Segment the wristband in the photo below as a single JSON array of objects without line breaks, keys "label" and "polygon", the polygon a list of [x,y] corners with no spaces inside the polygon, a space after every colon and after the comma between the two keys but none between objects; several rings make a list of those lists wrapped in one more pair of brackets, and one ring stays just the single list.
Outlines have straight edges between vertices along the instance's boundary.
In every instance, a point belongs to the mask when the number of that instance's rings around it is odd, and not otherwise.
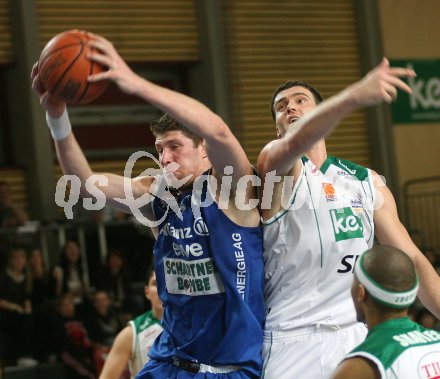
[{"label": "wristband", "polygon": [[58,141],[67,138],[72,131],[72,127],[70,121],[67,110],[66,108],[60,118],[52,118],[46,111],[46,120],[52,136],[54,140]]}]

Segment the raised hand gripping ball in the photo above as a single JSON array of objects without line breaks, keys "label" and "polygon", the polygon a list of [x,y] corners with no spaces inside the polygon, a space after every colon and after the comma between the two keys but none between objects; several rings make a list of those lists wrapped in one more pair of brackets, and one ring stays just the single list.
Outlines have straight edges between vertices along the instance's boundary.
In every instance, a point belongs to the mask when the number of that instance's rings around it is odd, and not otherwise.
[{"label": "raised hand gripping ball", "polygon": [[85,56],[95,49],[88,44],[94,37],[85,31],[75,29],[59,33],[49,41],[44,48],[41,53],[38,63],[40,79],[46,89],[51,95],[62,99],[69,104],[86,104],[91,102],[100,96],[105,90],[109,82],[105,80],[93,83],[87,82],[87,77],[92,74],[96,74],[107,70],[107,68],[96,62],[90,60]]}]

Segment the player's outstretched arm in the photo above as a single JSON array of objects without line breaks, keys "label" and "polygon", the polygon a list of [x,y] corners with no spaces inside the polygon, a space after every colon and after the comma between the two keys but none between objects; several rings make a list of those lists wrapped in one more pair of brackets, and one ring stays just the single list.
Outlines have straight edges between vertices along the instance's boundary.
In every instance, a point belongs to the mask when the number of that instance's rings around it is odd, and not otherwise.
[{"label": "player's outstretched arm", "polygon": [[108,67],[107,71],[89,77],[89,81],[110,80],[115,82],[121,90],[129,94],[135,95],[154,105],[190,129],[205,140],[207,154],[218,176],[222,175],[226,166],[233,166],[234,171],[232,177],[238,180],[244,175],[252,173],[252,168],[241,146],[229,128],[221,118],[200,102],[181,93],[162,87],[142,78],[132,71],[118,53],[110,41],[96,35],[96,40],[89,42],[96,50],[88,57]]},{"label": "player's outstretched arm", "polygon": [[100,379],[119,379],[122,373],[127,366],[130,358],[132,354],[132,342],[133,334],[131,326],[126,326],[117,336],[107,357],[99,378]]},{"label": "player's outstretched arm", "polygon": [[258,168],[262,174],[275,170],[279,174],[286,174],[292,169],[298,158],[310,150],[315,143],[329,135],[343,118],[358,108],[374,105],[384,102],[391,103],[396,97],[399,89],[411,94],[411,88],[399,78],[416,76],[412,69],[390,67],[388,60],[384,58],[380,64],[367,74],[364,78],[348,87],[336,95],[322,102],[314,109],[304,115],[290,127],[283,137],[268,144],[262,151],[258,160]]},{"label": "player's outstretched arm", "polygon": [[[85,185],[86,181],[93,175],[98,173],[93,172],[86,158],[73,133],[67,111],[65,102],[51,96],[44,88],[39,77],[38,66],[38,62],[34,64],[31,74],[32,88],[40,98],[40,103],[46,111],[47,122],[53,138],[58,159],[64,174],[69,175],[75,175],[81,181],[81,195],[86,197],[90,195]],[[102,184],[95,184],[104,194],[110,205],[124,211],[129,211],[126,206],[114,200],[116,198],[125,198],[125,190],[124,181],[126,180],[123,176],[111,174],[99,173],[100,176],[105,178],[106,183]],[[136,198],[148,192],[153,181],[153,178],[143,180],[132,181],[131,188],[134,197]]]},{"label": "player's outstretched arm", "polygon": [[375,178],[376,193],[380,196],[376,196],[378,203],[374,213],[375,234],[381,244],[388,245],[398,248],[409,255],[412,259],[419,277],[420,284],[418,296],[425,307],[429,309],[436,317],[440,318],[440,298],[438,294],[440,293],[440,277],[434,269],[427,259],[414,243],[399,218],[395,201],[393,196],[380,177],[376,173]]}]

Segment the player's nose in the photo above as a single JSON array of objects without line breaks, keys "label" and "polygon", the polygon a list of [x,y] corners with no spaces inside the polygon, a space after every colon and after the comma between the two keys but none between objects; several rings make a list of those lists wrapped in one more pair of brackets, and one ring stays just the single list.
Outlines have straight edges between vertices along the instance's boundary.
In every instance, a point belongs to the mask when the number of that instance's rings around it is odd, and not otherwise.
[{"label": "player's nose", "polygon": [[165,148],[161,154],[160,158],[160,162],[163,167],[165,167],[173,161],[171,152],[166,149]]}]

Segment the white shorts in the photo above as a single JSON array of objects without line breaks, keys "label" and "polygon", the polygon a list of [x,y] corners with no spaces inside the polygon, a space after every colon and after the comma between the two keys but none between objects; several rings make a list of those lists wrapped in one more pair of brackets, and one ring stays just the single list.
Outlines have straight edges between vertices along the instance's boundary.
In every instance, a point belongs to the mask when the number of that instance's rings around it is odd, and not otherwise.
[{"label": "white shorts", "polygon": [[262,379],[328,379],[340,361],[355,347],[365,340],[367,332],[366,326],[361,323],[356,323],[346,326],[328,326],[319,324],[315,326],[300,328],[289,331],[265,332],[263,347],[263,354],[264,362]]}]

